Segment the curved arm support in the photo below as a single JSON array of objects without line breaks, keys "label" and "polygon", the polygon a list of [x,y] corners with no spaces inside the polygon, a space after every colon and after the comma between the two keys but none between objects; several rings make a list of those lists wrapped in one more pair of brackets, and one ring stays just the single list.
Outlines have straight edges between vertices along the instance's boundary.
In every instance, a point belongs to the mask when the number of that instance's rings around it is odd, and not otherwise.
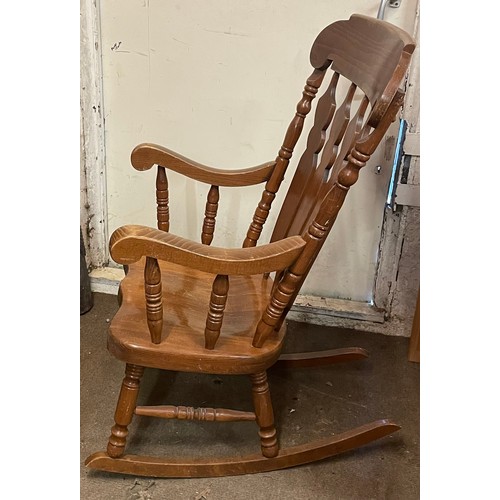
[{"label": "curved arm support", "polygon": [[207,272],[216,274],[233,275],[248,275],[266,273],[284,269],[291,265],[301,253],[305,243],[302,237],[296,236],[262,246],[247,248],[235,248],[229,249],[204,245],[163,231],[140,225],[126,225],[115,230],[110,239],[110,252],[112,257],[116,262],[126,265],[138,261],[142,256],[147,256]]},{"label": "curved arm support", "polygon": [[193,161],[161,146],[148,143],[143,143],[134,148],[131,154],[131,162],[134,168],[140,171],[149,170],[154,164],[159,165],[196,180],[202,182],[212,185],[233,187],[254,185],[267,181],[271,175],[275,165],[275,161],[265,163],[261,165],[249,168],[236,170],[227,170],[219,169],[203,165]]}]

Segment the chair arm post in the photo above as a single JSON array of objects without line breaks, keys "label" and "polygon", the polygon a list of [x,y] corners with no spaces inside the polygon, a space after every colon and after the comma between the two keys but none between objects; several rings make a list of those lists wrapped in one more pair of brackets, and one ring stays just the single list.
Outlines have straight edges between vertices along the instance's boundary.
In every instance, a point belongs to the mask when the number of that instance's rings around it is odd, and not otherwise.
[{"label": "chair arm post", "polygon": [[208,193],[205,211],[205,217],[203,223],[201,238],[202,243],[206,245],[210,245],[213,239],[215,228],[215,221],[218,209],[219,195],[219,186],[212,185]]},{"label": "chair arm post", "polygon": [[163,322],[163,311],[162,294],[161,273],[157,259],[147,256],[144,273],[145,285],[145,293],[147,320],[152,342],[156,344],[160,344]]},{"label": "chair arm post", "polygon": [[156,181],[156,190],[157,212],[157,225],[158,229],[169,232],[169,202],[168,183],[165,168],[161,166],[158,166]]},{"label": "chair arm post", "polygon": [[205,332],[205,348],[213,350],[220,335],[229,287],[228,275],[217,275],[214,281],[211,294],[209,309],[207,316]]}]

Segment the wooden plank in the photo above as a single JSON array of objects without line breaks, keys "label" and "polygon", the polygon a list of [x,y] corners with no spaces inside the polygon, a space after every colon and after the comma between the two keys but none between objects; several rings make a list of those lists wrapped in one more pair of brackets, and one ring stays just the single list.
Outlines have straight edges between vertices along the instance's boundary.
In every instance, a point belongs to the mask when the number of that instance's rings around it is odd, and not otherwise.
[{"label": "wooden plank", "polygon": [[420,362],[420,292],[419,292],[413,320],[412,330],[410,339],[408,355],[408,360],[412,362]]},{"label": "wooden plank", "polygon": [[260,454],[222,458],[210,458],[196,457],[195,459],[163,458],[147,456],[125,455],[119,458],[112,458],[105,452],[94,453],[85,460],[85,466],[94,469],[137,476],[164,477],[215,477],[246,474],[272,471],[309,463],[325,459],[343,452],[354,449],[393,433],[401,428],[390,420],[381,419],[323,439],[292,447],[281,450],[278,456],[271,458],[264,457]]},{"label": "wooden plank", "polygon": [[125,274],[122,268],[103,267],[92,270],[89,275],[92,292],[116,295],[118,294],[119,285]]},{"label": "wooden plank", "polygon": [[298,295],[292,307],[291,311],[296,312],[302,312],[321,315],[331,316],[382,323],[384,322],[384,310],[376,307],[368,303],[349,300],[315,296],[309,295]]},{"label": "wooden plank", "polygon": [[420,206],[420,185],[404,184],[398,184],[397,188],[395,201],[397,205],[410,206]]},{"label": "wooden plank", "polygon": [[407,133],[404,142],[403,146],[403,150],[406,155],[416,156],[420,156],[420,133]]}]

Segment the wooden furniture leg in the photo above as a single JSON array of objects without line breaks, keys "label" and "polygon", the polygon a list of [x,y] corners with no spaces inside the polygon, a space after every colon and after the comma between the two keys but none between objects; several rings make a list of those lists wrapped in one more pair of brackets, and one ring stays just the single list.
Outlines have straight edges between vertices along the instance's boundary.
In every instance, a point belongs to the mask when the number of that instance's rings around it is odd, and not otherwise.
[{"label": "wooden furniture leg", "polygon": [[107,448],[107,452],[110,457],[116,458],[122,456],[124,452],[126,442],[126,438],[128,434],[128,427],[132,420],[139,390],[140,381],[145,369],[141,366],[130,364],[126,364],[125,376],[123,380],[119,397],[115,414],[115,424],[112,428]]},{"label": "wooden furniture leg", "polygon": [[270,392],[267,380],[267,376],[266,371],[250,375],[252,386],[253,401],[255,409],[256,419],[260,429],[259,434],[261,441],[261,447],[262,453],[265,457],[270,458],[277,456],[279,449],[277,439],[277,435],[274,423],[274,417]]}]

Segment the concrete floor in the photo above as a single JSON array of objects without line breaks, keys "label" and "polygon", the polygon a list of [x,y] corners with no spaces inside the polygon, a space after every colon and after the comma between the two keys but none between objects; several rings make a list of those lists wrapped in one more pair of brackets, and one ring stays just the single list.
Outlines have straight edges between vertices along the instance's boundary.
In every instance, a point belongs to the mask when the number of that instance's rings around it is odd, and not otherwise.
[{"label": "concrete floor", "polygon": [[[94,451],[105,450],[125,365],[110,356],[106,349],[106,329],[118,306],[115,296],[94,293],[94,307],[81,318],[81,499],[155,500],[186,499],[190,500],[347,499],[383,499],[410,500],[419,498],[419,365],[407,361],[408,339],[290,322],[285,351],[315,350],[338,347],[357,346],[367,349],[371,356],[365,360],[312,369],[304,369],[268,374],[282,447],[307,442],[381,418],[390,418],[403,427],[397,433],[360,448],[317,463],[269,473],[232,477],[193,479],[150,479],[88,470],[83,465],[85,458]],[[260,447],[254,422],[221,423],[170,421],[137,416],[129,429],[128,453],[164,456],[229,456],[258,452]],[[234,408],[252,411],[248,377],[164,373],[150,368],[144,374],[138,404],[170,404]]]}]

